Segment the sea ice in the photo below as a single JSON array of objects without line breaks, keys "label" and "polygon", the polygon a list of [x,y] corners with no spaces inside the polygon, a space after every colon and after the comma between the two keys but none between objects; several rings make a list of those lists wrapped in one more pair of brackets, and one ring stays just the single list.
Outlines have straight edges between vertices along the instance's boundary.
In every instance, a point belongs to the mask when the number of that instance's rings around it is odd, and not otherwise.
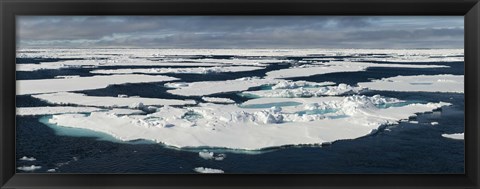
[{"label": "sea ice", "polygon": [[464,133],[455,133],[453,134],[442,134],[442,138],[443,137],[456,140],[464,140]]},{"label": "sea ice", "polygon": [[248,91],[242,93],[245,94],[252,95],[258,97],[266,97],[273,98],[271,97],[293,98],[306,97],[333,96],[349,94],[356,94],[363,90],[363,88],[357,87],[353,87],[349,85],[343,83],[336,86],[330,86],[310,88],[296,87],[291,86],[286,89],[276,89],[279,87],[272,87],[273,90]]},{"label": "sea ice", "polygon": [[[279,98],[254,99],[246,102],[246,104],[277,102],[284,102],[288,100],[297,101],[299,105],[278,108],[274,107],[259,109],[246,109],[236,105],[215,104],[207,103],[194,107],[176,108],[167,106],[159,108],[157,112],[146,115],[134,115],[120,116],[109,114],[105,112],[94,112],[89,115],[75,114],[54,115],[49,122],[58,126],[81,128],[92,130],[108,134],[120,140],[126,141],[144,139],[176,147],[196,147],[205,146],[252,150],[285,145],[318,144],[344,139],[352,139],[367,135],[382,125],[396,124],[400,121],[413,117],[418,113],[428,112],[449,104],[445,103],[409,104],[401,107],[393,106],[386,108],[378,108],[377,105],[382,104],[399,102],[399,100],[377,96],[369,97],[356,95],[347,97],[323,97],[283,99]],[[298,112],[314,109],[313,114],[299,114]],[[332,109],[336,111],[327,111]]]},{"label": "sea ice", "polygon": [[195,100],[188,100],[166,99],[152,98],[130,97],[119,97],[97,96],[89,96],[82,94],[78,93],[64,92],[59,92],[57,93],[52,93],[36,95],[32,95],[32,97],[54,104],[72,104],[85,106],[106,107],[124,107],[122,108],[129,107],[133,109],[141,109],[147,106],[156,106],[175,105],[179,105],[196,104]]},{"label": "sea ice", "polygon": [[159,75],[157,76],[131,74],[127,75],[115,75],[103,76],[81,77],[77,77],[62,79],[51,79],[29,80],[17,80],[17,88],[16,95],[35,94],[44,93],[61,92],[74,91],[94,89],[104,88],[110,85],[118,84],[135,83],[161,82],[168,81],[179,80],[176,78]]},{"label": "sea ice", "polygon": [[136,73],[143,74],[154,74],[177,73],[183,73],[206,74],[212,73],[229,72],[237,72],[252,71],[257,70],[264,69],[264,67],[244,66],[227,66],[223,67],[205,67],[183,68],[161,68],[139,69],[127,69],[105,70],[97,70],[91,71],[91,73],[98,74],[132,74]]},{"label": "sea ice", "polygon": [[330,73],[353,72],[361,71],[365,70],[370,67],[388,67],[411,68],[438,68],[449,67],[442,65],[428,65],[406,64],[382,64],[372,63],[350,62],[330,62],[328,63],[321,63],[313,65],[304,65],[299,67],[295,67],[278,70],[272,71],[266,73],[266,78],[284,78],[305,77],[315,75],[326,74]]},{"label": "sea ice", "polygon": [[202,101],[203,100],[207,102],[214,103],[229,104],[235,103],[236,102],[232,100],[227,98],[210,97],[209,97],[202,97]]},{"label": "sea ice", "polygon": [[28,157],[24,156],[18,160],[27,161],[36,161],[36,158],[32,157]]},{"label": "sea ice", "polygon": [[25,171],[32,171],[37,170],[43,168],[40,166],[30,165],[32,166],[25,166],[17,167],[18,170]]},{"label": "sea ice", "polygon": [[87,113],[97,111],[102,111],[102,109],[93,107],[80,107],[60,106],[50,106],[46,107],[18,107],[16,110],[17,116],[41,115],[65,114],[66,113]]},{"label": "sea ice", "polygon": [[396,91],[426,92],[441,92],[460,93],[464,92],[464,75],[417,75],[415,76],[399,76],[387,78],[383,78],[378,80],[374,80],[370,82],[364,82],[358,83],[359,86],[367,88],[373,90]]},{"label": "sea ice", "polygon": [[196,172],[203,173],[224,173],[224,171],[219,169],[206,168],[202,167],[198,167],[194,169]]},{"label": "sea ice", "polygon": [[229,92],[242,91],[246,90],[251,87],[259,86],[269,84],[273,84],[278,82],[278,80],[270,79],[262,79],[254,77],[250,77],[246,78],[242,78],[234,80],[218,81],[207,81],[188,83],[182,83],[182,85],[176,85],[171,83],[166,85],[170,86],[175,85],[176,89],[166,91],[172,94],[186,96],[202,96],[219,93]]}]

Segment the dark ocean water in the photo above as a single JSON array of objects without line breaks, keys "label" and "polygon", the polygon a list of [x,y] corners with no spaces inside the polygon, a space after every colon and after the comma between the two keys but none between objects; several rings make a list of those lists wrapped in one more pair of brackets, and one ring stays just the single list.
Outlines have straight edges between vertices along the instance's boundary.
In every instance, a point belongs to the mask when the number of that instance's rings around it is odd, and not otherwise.
[{"label": "dark ocean water", "polygon": [[[17,117],[17,160],[23,156],[36,157],[36,161],[17,161],[17,166],[37,165],[43,167],[33,172],[45,172],[49,169],[54,169],[60,173],[194,173],[193,169],[197,167],[206,167],[223,170],[227,173],[464,173],[464,141],[448,139],[440,135],[444,133],[464,133],[464,94],[369,91],[361,94],[372,96],[376,94],[407,100],[418,100],[430,102],[449,102],[454,105],[429,113],[421,114],[410,120],[417,120],[418,124],[406,122],[382,128],[376,133],[356,139],[337,141],[327,146],[283,147],[251,152],[216,149],[214,151],[226,154],[226,158],[221,161],[201,159],[198,154],[199,149],[178,150],[159,144],[153,144],[145,141],[121,142],[102,134],[84,130],[58,129],[39,122],[45,116],[35,116]],[[349,84],[400,75],[464,74],[463,63],[455,62],[446,63],[421,63],[430,64],[447,65],[451,68],[426,69],[384,68],[371,68],[365,71],[359,72],[329,74],[298,78],[292,78],[292,80],[304,80],[317,82],[330,81]],[[162,82],[138,84],[113,85],[103,89],[80,91],[88,95],[103,96],[116,96],[120,94],[135,96],[175,99],[200,99],[193,97],[184,97],[168,94]],[[283,64],[270,66],[265,70],[235,73],[206,75],[200,74],[175,74],[184,81],[210,81],[241,78],[247,76],[264,76],[266,71],[289,67]],[[26,72],[17,72],[17,77],[27,79],[52,78],[57,75],[78,75],[87,76],[89,69],[70,69],[66,70]],[[27,96],[17,96],[17,107],[45,106],[49,104]],[[231,98],[237,102],[243,102],[249,99],[234,93],[209,95],[211,96]],[[436,121],[440,124],[433,126],[429,123]],[[71,136],[73,131],[78,136]]]}]

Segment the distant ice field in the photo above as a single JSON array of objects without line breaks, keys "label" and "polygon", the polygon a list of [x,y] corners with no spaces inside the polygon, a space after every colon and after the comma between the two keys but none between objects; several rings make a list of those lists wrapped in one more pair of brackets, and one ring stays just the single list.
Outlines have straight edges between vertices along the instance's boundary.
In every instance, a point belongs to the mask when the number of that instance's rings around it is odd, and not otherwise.
[{"label": "distant ice field", "polygon": [[[334,173],[339,172],[360,173],[364,172],[375,173],[427,172],[446,173],[463,172],[463,140],[451,140],[444,134],[463,133],[464,81],[463,49],[211,49],[19,49],[17,56],[17,112],[18,156],[36,157],[34,170],[20,160],[17,167],[28,166],[17,171],[40,172],[135,172],[190,173],[194,172],[251,173]],[[198,152],[206,149],[224,155],[221,162],[198,157]],[[136,159],[152,166],[133,166],[121,161],[121,157]],[[251,165],[274,160],[275,164],[254,169]],[[315,167],[300,162],[312,162],[316,159],[322,159]],[[351,151],[352,161],[339,154]],[[32,144],[31,140],[49,144],[43,147]],[[370,154],[384,152],[386,156],[373,158]],[[422,168],[407,166],[411,162],[421,164]],[[439,160],[428,164],[429,156],[434,156]],[[340,162],[352,162],[349,170]],[[59,157],[47,156],[45,152],[57,153]],[[414,150],[416,146],[422,146],[426,151]],[[379,162],[369,167],[364,165],[369,162]],[[422,135],[431,137],[431,141],[425,140]],[[405,157],[406,150],[414,151]],[[154,157],[139,160],[147,155]],[[352,150],[360,147],[366,151]],[[51,143],[62,141],[64,145]],[[68,151],[77,147],[80,151]],[[81,147],[73,143],[84,143]],[[273,166],[283,164],[280,169]],[[399,143],[404,147],[395,147]]]}]

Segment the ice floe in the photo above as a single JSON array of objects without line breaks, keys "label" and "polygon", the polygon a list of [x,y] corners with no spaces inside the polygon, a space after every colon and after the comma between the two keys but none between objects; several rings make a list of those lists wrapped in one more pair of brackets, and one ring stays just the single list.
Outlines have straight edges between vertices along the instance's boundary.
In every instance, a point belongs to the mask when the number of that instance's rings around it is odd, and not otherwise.
[{"label": "ice floe", "polygon": [[63,114],[68,113],[87,113],[96,111],[100,111],[103,109],[92,107],[81,107],[61,106],[49,106],[45,107],[17,107],[16,110],[16,116],[43,115]]},{"label": "ice floe", "polygon": [[196,167],[198,168],[194,168],[194,171],[201,173],[224,173],[224,171],[219,169],[208,168],[200,167]]},{"label": "ice floe", "polygon": [[141,109],[147,106],[183,105],[192,104],[196,104],[195,100],[188,100],[166,99],[153,98],[131,97],[119,97],[97,96],[88,96],[84,94],[67,92],[59,92],[57,93],[52,93],[36,95],[32,95],[32,97],[37,98],[50,103],[55,104],[59,104],[63,105],[72,104],[86,106],[105,107],[124,108],[129,107],[133,109]]},{"label": "ice floe", "polygon": [[210,73],[231,72],[237,72],[252,71],[257,70],[264,69],[264,67],[244,66],[227,66],[223,67],[205,67],[183,68],[161,68],[139,69],[126,69],[104,70],[97,70],[91,71],[91,73],[98,74],[131,74],[135,73],[148,74],[154,74],[177,73],[183,73],[206,74]]},{"label": "ice floe", "polygon": [[[403,102],[397,99],[385,98],[377,95],[372,97],[354,95],[347,97],[329,97],[295,98],[286,99],[282,98],[253,99],[241,105],[232,105],[204,103],[194,107],[176,108],[167,106],[159,108],[155,113],[144,115],[135,115],[121,116],[109,114],[105,112],[94,112],[89,115],[79,114],[72,114],[54,115],[48,122],[60,126],[87,129],[108,134],[120,140],[126,141],[142,139],[150,140],[176,147],[198,147],[205,146],[252,150],[285,145],[318,144],[344,139],[352,139],[367,135],[377,129],[380,125],[396,124],[401,120],[405,120],[419,113],[428,112],[449,104],[445,103],[409,104],[384,108],[378,105],[393,104]],[[243,108],[246,104],[254,105],[259,103],[270,103],[269,108]],[[290,101],[296,102],[289,106],[281,106],[281,104]]]},{"label": "ice floe", "polygon": [[33,165],[29,166],[25,166],[17,167],[18,170],[25,171],[33,171],[43,168],[40,166]]},{"label": "ice floe", "polygon": [[438,125],[440,123],[436,122],[432,122],[429,124],[434,125]]},{"label": "ice floe", "polygon": [[55,49],[51,48],[47,49],[42,49],[18,49],[17,57],[30,58],[36,58],[40,57],[45,58],[55,57],[60,58],[83,58],[87,57],[91,59],[98,59],[116,57],[129,57],[133,58],[138,57],[156,57],[179,56],[201,56],[216,55],[247,56],[259,57],[266,56],[280,57],[289,56],[309,56],[319,54],[326,56],[357,55],[364,55],[373,56],[370,54],[390,54],[396,57],[417,57],[446,56],[463,55],[465,49],[330,49],[319,49],[321,48],[313,49],[113,49]]},{"label": "ice floe", "polygon": [[200,157],[207,160],[215,160],[219,161],[224,160],[224,158],[227,156],[224,154],[215,154],[214,152],[210,152],[206,150],[204,150],[199,152],[199,157]]},{"label": "ice floe", "polygon": [[307,97],[330,96],[350,94],[355,94],[360,92],[364,89],[360,87],[353,87],[349,85],[345,84],[340,84],[337,86],[330,86],[320,87],[306,88],[300,87],[294,88],[294,86],[290,86],[286,89],[278,89],[277,84],[271,88],[275,90],[246,91],[242,93],[245,94],[252,95],[258,97],[270,97],[268,98],[275,97],[292,98]]},{"label": "ice floe", "polygon": [[443,137],[451,139],[460,140],[464,140],[464,133],[455,133],[451,134],[442,134],[442,138]]},{"label": "ice floe", "polygon": [[383,78],[378,80],[374,80],[370,82],[362,82],[358,83],[359,86],[368,88],[372,90],[395,91],[425,92],[441,92],[460,93],[464,92],[464,75],[417,75],[415,76],[399,76],[387,78]]},{"label": "ice floe", "polygon": [[51,79],[29,80],[17,80],[17,89],[16,94],[19,95],[31,94],[46,93],[59,92],[74,91],[94,89],[104,88],[110,85],[118,84],[135,83],[161,82],[168,81],[173,81],[178,79],[176,78],[160,75],[156,76],[146,75],[131,74],[126,75],[116,75],[102,76],[82,77],[78,77],[59,79]]},{"label": "ice floe", "polygon": [[269,79],[263,79],[256,77],[248,77],[244,78],[240,78],[235,80],[217,81],[207,81],[187,83],[182,83],[178,84],[174,83],[168,83],[164,85],[169,86],[175,86],[176,89],[166,91],[172,94],[186,96],[201,96],[219,93],[232,92],[239,91],[243,91],[253,87],[264,85],[277,83],[279,80]]},{"label": "ice floe", "polygon": [[276,84],[270,87],[273,89],[293,89],[303,87],[319,87],[329,85],[333,85],[336,83],[332,82],[320,82],[322,83],[303,81],[290,81],[286,80],[284,81],[280,81]]},{"label": "ice floe", "polygon": [[18,160],[27,161],[36,161],[36,158],[32,157],[23,156],[23,157]]},{"label": "ice floe", "polygon": [[286,78],[303,77],[315,75],[326,74],[331,73],[352,72],[363,71],[370,67],[387,67],[410,68],[438,68],[449,67],[442,65],[429,65],[407,64],[382,64],[372,63],[350,62],[331,62],[327,63],[321,63],[313,65],[304,65],[297,67],[288,68],[279,70],[271,71],[266,73],[266,78]]},{"label": "ice floe", "polygon": [[231,104],[236,102],[232,100],[227,98],[211,97],[202,97],[202,101],[203,100],[207,102],[214,103],[216,103]]}]

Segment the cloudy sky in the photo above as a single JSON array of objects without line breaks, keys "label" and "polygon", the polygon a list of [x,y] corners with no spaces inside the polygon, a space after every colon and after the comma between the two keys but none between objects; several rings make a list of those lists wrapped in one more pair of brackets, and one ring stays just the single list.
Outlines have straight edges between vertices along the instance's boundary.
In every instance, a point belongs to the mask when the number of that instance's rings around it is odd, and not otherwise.
[{"label": "cloudy sky", "polygon": [[463,16],[444,16],[440,17],[412,16],[249,16],[19,16],[17,20],[17,46],[21,48],[44,48],[48,47],[63,48],[196,48],[463,48],[464,36],[464,27]]}]

